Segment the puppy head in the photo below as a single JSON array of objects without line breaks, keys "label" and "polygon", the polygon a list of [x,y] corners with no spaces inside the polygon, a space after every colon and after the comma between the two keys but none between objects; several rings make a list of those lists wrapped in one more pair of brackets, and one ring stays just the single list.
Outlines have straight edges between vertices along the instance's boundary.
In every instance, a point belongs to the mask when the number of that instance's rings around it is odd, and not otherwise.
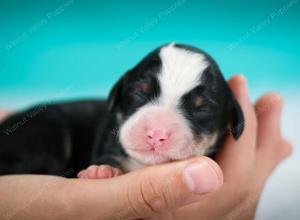
[{"label": "puppy head", "polygon": [[108,99],[108,110],[116,114],[120,129],[118,137],[121,144],[128,155],[145,164],[155,164],[188,158],[192,156],[208,154],[218,142],[230,131],[236,139],[243,133],[244,118],[240,107],[229,88],[214,60],[207,54],[193,47],[175,44],[170,44],[155,50],[147,56],[136,66],[125,74],[114,87]]}]

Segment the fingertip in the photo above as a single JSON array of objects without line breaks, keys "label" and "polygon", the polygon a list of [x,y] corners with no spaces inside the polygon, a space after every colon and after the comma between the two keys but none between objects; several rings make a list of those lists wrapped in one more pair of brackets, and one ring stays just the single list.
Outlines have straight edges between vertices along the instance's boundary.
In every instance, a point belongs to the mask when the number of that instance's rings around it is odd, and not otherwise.
[{"label": "fingertip", "polygon": [[252,103],[251,102],[249,95],[248,81],[244,75],[235,75],[237,76],[233,76],[229,81],[229,85],[234,95],[240,104],[243,109],[246,109],[246,105],[247,106]]},{"label": "fingertip", "polygon": [[281,114],[283,109],[284,103],[284,98],[280,94],[272,92],[273,93],[269,93],[261,97],[257,102],[255,106],[256,113],[258,117],[275,110],[276,111],[280,114]]},{"label": "fingertip", "polygon": [[245,75],[241,74],[237,74],[230,78],[229,82],[230,86],[232,84],[243,82],[241,83],[247,83],[247,77],[246,79]]},{"label": "fingertip", "polygon": [[229,81],[229,86],[233,89],[238,88],[241,84],[248,92],[248,81],[246,77],[244,75],[240,74],[241,75],[236,75],[232,77]]},{"label": "fingertip", "polygon": [[220,167],[217,163],[216,161],[212,160],[212,159],[207,157],[203,157],[204,160],[209,164],[216,174],[218,178],[220,186],[221,185],[222,185],[224,181],[224,178],[223,173]]},{"label": "fingertip", "polygon": [[204,194],[211,193],[218,190],[223,184],[223,175],[221,170],[219,166],[212,160],[208,158],[204,157],[198,159],[196,159],[188,163],[185,167],[183,173],[183,179],[190,191],[196,194]]}]

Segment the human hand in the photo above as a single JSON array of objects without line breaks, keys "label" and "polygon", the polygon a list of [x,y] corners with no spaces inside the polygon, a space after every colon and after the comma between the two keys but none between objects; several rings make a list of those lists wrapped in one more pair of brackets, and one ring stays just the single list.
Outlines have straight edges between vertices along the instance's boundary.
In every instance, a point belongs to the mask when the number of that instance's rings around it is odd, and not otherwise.
[{"label": "human hand", "polygon": [[[234,77],[230,82],[231,87],[242,107],[245,114],[245,131],[241,138],[237,141],[229,137],[222,151],[217,158],[218,165],[208,158],[202,157],[180,162],[148,168],[105,181],[93,182],[94,188],[100,190],[94,194],[100,208],[105,211],[106,215],[99,211],[97,217],[104,219],[135,219],[140,218],[163,219],[254,219],[255,210],[266,181],[268,177],[279,163],[291,153],[291,144],[281,136],[280,121],[283,104],[283,99],[275,94],[269,94],[260,99],[254,107],[250,101],[248,93],[246,80],[242,77]],[[85,181],[86,188],[83,192],[90,188],[90,181]],[[79,206],[85,201],[78,201]],[[86,217],[84,211],[82,215]]]},{"label": "human hand", "polygon": [[269,94],[262,97],[253,108],[248,95],[246,78],[237,76],[232,79],[229,83],[243,109],[245,116],[245,131],[240,139],[236,142],[233,138],[229,137],[222,151],[218,156],[217,161],[223,172],[224,178],[224,183],[220,190],[199,202],[183,208],[172,210],[172,213],[167,213],[160,219],[226,219],[230,220],[237,219],[254,219],[255,211],[265,184],[269,176],[277,165],[289,155],[291,154],[292,148],[291,143],[282,137],[280,126],[281,115],[283,107],[283,98],[275,94]]},{"label": "human hand", "polygon": [[[22,211],[17,216],[21,219],[73,219],[189,219],[252,219],[261,193],[268,177],[279,163],[291,153],[291,144],[281,136],[280,125],[280,117],[283,104],[282,98],[277,95],[268,95],[259,100],[254,109],[249,99],[245,80],[240,77],[234,77],[229,83],[242,107],[246,117],[245,131],[241,138],[237,141],[229,137],[222,151],[217,158],[218,164],[206,157],[200,157],[174,163],[151,167],[110,179],[102,180],[68,179],[53,177],[45,190],[29,205],[24,208],[27,212]],[[0,193],[4,207],[0,203],[0,207],[16,208],[17,203],[25,200],[15,199],[10,203],[6,201],[10,194],[6,189],[13,188],[5,178],[0,178]],[[34,178],[40,183],[44,183],[42,177],[23,176],[19,177],[10,177],[22,179],[17,189],[23,188],[17,196],[24,195],[26,188],[41,185],[32,183]],[[28,177],[30,179],[29,183],[25,181]],[[37,191],[31,188],[32,193]]]}]

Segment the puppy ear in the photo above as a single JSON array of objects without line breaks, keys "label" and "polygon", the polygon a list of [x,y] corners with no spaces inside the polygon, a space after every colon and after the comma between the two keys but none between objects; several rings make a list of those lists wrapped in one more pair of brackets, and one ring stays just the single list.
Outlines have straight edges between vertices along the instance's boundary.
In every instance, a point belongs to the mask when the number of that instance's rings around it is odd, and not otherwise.
[{"label": "puppy ear", "polygon": [[230,116],[230,130],[233,136],[236,140],[241,136],[244,130],[245,122],[244,115],[240,105],[236,99],[233,93],[231,93],[231,99],[229,108]]},{"label": "puppy ear", "polygon": [[120,104],[123,87],[124,76],[118,80],[118,81],[113,87],[110,92],[108,97],[107,106],[108,111],[113,112],[117,109],[119,104]]}]

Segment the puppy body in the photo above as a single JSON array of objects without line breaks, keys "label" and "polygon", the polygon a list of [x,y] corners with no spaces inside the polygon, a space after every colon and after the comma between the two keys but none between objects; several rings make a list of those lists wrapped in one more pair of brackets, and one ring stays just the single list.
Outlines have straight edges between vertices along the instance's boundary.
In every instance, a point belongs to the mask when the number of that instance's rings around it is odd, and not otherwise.
[{"label": "puppy body", "polygon": [[[230,130],[236,139],[242,134],[244,122],[243,114],[214,60],[208,55],[202,51],[186,45],[170,44],[156,49],[143,59],[137,66],[125,73],[113,88],[107,101],[95,101],[66,104],[48,105],[46,109],[38,114],[22,126],[9,134],[5,134],[5,131],[26,116],[30,110],[10,117],[0,125],[1,130],[0,139],[0,174],[17,173],[32,173],[57,174],[71,168],[76,172],[90,164],[108,164],[129,171],[143,166],[169,162],[199,155],[211,155],[219,149]],[[33,160],[25,162],[21,159],[25,154]],[[35,162],[32,166],[25,165]],[[55,170],[47,169],[57,167]],[[44,165],[46,169],[41,169]]]},{"label": "puppy body", "polygon": [[11,174],[40,174],[63,175],[67,170],[69,174],[68,177],[74,177],[78,171],[89,165],[90,165],[92,148],[96,134],[98,123],[100,123],[105,110],[106,102],[98,100],[83,101],[68,103],[42,104],[12,115],[5,120],[0,125],[0,175]]}]

